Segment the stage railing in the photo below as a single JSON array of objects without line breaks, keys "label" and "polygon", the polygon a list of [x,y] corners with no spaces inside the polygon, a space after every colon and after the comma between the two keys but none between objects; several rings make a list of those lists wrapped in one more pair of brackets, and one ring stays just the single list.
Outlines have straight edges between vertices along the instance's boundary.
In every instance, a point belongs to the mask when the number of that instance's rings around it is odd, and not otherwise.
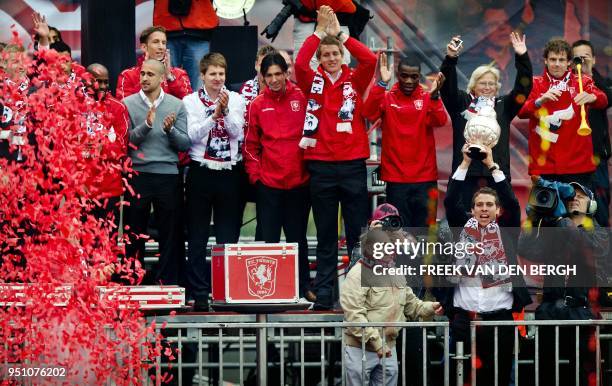
[{"label": "stage railing", "polygon": [[[248,378],[254,384],[304,385],[317,383],[321,385],[346,384],[345,342],[344,333],[345,328],[360,328],[362,333],[367,326],[382,330],[386,327],[400,328],[396,350],[400,374],[398,385],[414,385],[415,374],[406,371],[407,351],[414,349],[407,344],[406,328],[418,329],[422,340],[422,363],[418,364],[422,384],[462,385],[471,378],[471,384],[476,385],[476,356],[469,354],[477,351],[476,340],[477,326],[494,328],[494,358],[499,356],[499,327],[510,327],[514,329],[512,381],[514,385],[541,385],[538,381],[541,362],[539,349],[541,328],[545,327],[555,329],[555,342],[549,353],[554,355],[555,374],[550,374],[548,385],[558,385],[560,381],[560,366],[572,365],[574,358],[577,370],[582,353],[577,347],[571,358],[561,356],[559,346],[564,339],[559,330],[569,328],[576,333],[571,339],[577,342],[587,328],[593,332],[596,363],[595,384],[602,385],[612,378],[610,359],[612,352],[612,321],[599,320],[513,321],[474,321],[470,322],[471,342],[457,342],[452,351],[450,344],[449,323],[444,321],[425,322],[382,323],[306,322],[307,314],[301,314],[296,322],[267,322],[266,315],[216,315],[213,322],[197,322],[197,316],[192,316],[192,321],[176,323],[165,317],[163,329],[158,321],[156,330],[166,336],[164,344],[181,352],[171,366],[159,356],[153,365],[157,380],[165,371],[171,371],[179,385],[190,385],[188,377],[197,385],[218,385],[225,381],[244,385]],[[536,345],[530,358],[519,354],[524,345]],[[519,339],[519,326],[525,326],[529,331],[525,339]],[[497,380],[499,366],[496,359],[494,365],[495,385],[499,386]],[[607,352],[602,356],[602,341],[607,341]],[[365,371],[362,365],[362,384],[367,384]],[[313,320],[321,320],[322,314],[313,314]],[[519,383],[519,372],[527,380]],[[185,357],[188,351],[192,352],[191,360]],[[238,322],[219,322],[235,318]],[[383,369],[386,358],[380,358]],[[209,315],[201,315],[201,320],[207,319]],[[258,322],[240,322],[254,319]],[[576,372],[576,385],[580,384]],[[383,371],[383,383],[387,374]],[[367,360],[363,354],[362,364]],[[366,350],[364,341],[361,349]],[[273,317],[278,320],[282,314]],[[251,371],[250,377],[244,371]]]}]

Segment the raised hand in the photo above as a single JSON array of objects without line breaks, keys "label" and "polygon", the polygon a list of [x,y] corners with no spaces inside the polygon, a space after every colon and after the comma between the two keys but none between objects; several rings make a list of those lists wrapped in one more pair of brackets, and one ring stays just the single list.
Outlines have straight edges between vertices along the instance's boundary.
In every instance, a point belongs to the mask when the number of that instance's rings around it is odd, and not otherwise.
[{"label": "raised hand", "polygon": [[328,6],[324,5],[322,6],[321,6],[317,12],[317,20],[316,31],[323,33],[327,28],[331,20],[331,16],[333,12],[332,8]]},{"label": "raised hand", "polygon": [[470,156],[469,157],[470,149],[468,149],[472,146],[476,146],[466,142],[463,146],[461,150],[463,155],[463,160],[460,166],[464,168],[468,168],[471,163],[472,160]]},{"label": "raised hand", "polygon": [[486,146],[482,145],[484,146],[479,146],[480,148],[480,152],[486,154],[485,159],[481,162],[488,168],[492,167],[494,163],[494,162],[492,154],[492,150],[490,147]]},{"label": "raised hand", "polygon": [[379,80],[383,82],[387,83],[391,80],[392,74],[389,68],[388,67],[388,62],[386,53],[380,51],[379,55],[380,59],[379,60],[378,73],[377,75]]},{"label": "raised hand", "polygon": [[331,14],[329,23],[326,29],[326,33],[329,35],[333,36],[337,36],[341,31],[340,23],[339,22],[335,13],[332,12]]},{"label": "raised hand", "polygon": [[170,50],[166,48],[166,52],[164,56],[163,62],[165,66],[166,72],[166,78],[170,77],[172,68],[171,65],[172,65],[171,61]]},{"label": "raised hand", "polygon": [[176,115],[175,113],[171,113],[166,116],[163,121],[163,130],[167,133],[169,133],[176,120]]},{"label": "raised hand", "polygon": [[525,35],[519,36],[520,35],[516,32],[512,32],[510,35],[510,39],[514,50],[516,54],[521,55],[528,51],[527,50],[525,39]]},{"label": "raised hand", "polygon": [[48,24],[45,16],[35,11],[32,15],[32,20],[34,28],[33,30],[39,38],[39,44],[43,46],[49,46],[49,35],[50,33]]},{"label": "raised hand", "polygon": [[444,77],[443,73],[439,72],[436,76],[431,85],[430,94],[431,95],[435,94],[439,92],[445,80],[445,75]]},{"label": "raised hand", "polygon": [[146,120],[146,124],[150,127],[152,127],[155,119],[156,109],[153,105],[147,114]]},{"label": "raised hand", "polygon": [[452,57],[457,57],[462,47],[462,45],[461,44],[458,48],[455,43],[456,41],[457,43],[460,39],[460,35],[454,35],[451,40],[447,46],[447,56]]}]

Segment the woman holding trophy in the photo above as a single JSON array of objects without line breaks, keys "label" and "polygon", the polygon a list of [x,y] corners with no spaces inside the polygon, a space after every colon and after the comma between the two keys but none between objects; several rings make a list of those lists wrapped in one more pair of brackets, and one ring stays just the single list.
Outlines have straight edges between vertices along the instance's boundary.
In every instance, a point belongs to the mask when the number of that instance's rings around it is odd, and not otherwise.
[{"label": "woman holding trophy", "polygon": [[473,194],[479,187],[494,184],[491,172],[481,161],[485,155],[480,149],[484,146],[493,147],[493,158],[500,163],[492,166],[493,171],[497,168],[501,169],[510,181],[510,152],[509,148],[510,124],[531,92],[533,72],[524,37],[513,31],[509,37],[515,53],[515,65],[517,73],[513,88],[507,95],[498,96],[501,86],[499,69],[490,64],[478,66],[471,75],[466,91],[458,89],[456,68],[462,43],[459,36],[454,36],[447,46],[447,54],[440,68],[446,79],[441,89],[442,100],[452,120],[453,132],[453,153],[452,170],[456,169],[463,159],[462,148],[466,142],[472,145],[470,155],[476,162],[471,163],[463,188],[462,197],[465,202],[470,202]]}]

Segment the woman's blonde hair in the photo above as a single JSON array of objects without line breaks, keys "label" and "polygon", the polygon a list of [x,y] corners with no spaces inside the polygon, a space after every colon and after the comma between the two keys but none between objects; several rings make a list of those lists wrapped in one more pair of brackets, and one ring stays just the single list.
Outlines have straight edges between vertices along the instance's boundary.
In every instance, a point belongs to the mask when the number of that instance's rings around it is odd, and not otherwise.
[{"label": "woman's blonde hair", "polygon": [[497,85],[497,93],[501,88],[501,84],[500,80],[501,76],[499,69],[494,66],[489,64],[490,65],[482,65],[476,68],[472,73],[468,83],[466,91],[471,94],[476,85],[476,84],[481,77],[490,72],[496,79]]}]

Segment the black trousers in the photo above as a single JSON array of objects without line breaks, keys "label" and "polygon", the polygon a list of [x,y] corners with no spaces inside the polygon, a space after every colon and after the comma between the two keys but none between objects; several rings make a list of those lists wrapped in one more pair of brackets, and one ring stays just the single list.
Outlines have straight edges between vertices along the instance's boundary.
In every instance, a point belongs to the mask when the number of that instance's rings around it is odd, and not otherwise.
[{"label": "black trousers", "polygon": [[437,181],[429,181],[431,182],[413,183],[401,183],[387,182],[386,191],[386,201],[398,209],[402,218],[405,227],[418,228],[425,228],[431,223],[435,223],[437,210]]},{"label": "black trousers", "polygon": [[311,176],[310,188],[312,205],[314,219],[317,230],[317,271],[315,283],[315,288],[318,302],[329,306],[333,305],[332,295],[335,281],[337,277],[338,249],[338,207],[340,203],[345,227],[348,252],[350,257],[353,246],[358,242],[362,228],[366,226],[369,217],[366,167],[364,159],[340,162],[310,161],[307,166]]},{"label": "black trousers", "polygon": [[[477,385],[489,386],[494,384],[494,364],[498,362],[498,385],[508,385],[510,381],[513,360],[514,336],[514,330],[512,326],[498,328],[498,352],[496,357],[494,350],[494,327],[485,327],[481,326],[476,329],[477,360],[480,364],[476,374]],[[471,342],[470,321],[477,316],[480,320],[491,321],[513,320],[512,310],[502,310],[495,312],[475,315],[459,308],[455,308],[450,321],[450,352],[455,352],[456,342],[460,341],[464,342],[464,354],[471,353]],[[471,360],[467,359],[464,363],[464,384],[470,384],[471,380]],[[456,361],[451,361],[451,385],[456,384]]]},{"label": "black trousers", "polygon": [[310,289],[309,281],[308,246],[306,237],[308,217],[310,209],[309,186],[304,186],[287,190],[271,188],[258,181],[256,188],[256,194],[257,200],[256,205],[258,225],[261,229],[263,240],[268,243],[276,243],[280,241],[281,228],[284,232],[286,241],[292,243],[298,243],[299,249],[299,260],[298,258],[300,296],[304,296],[306,291]]},{"label": "black trousers", "polygon": [[159,225],[159,262],[155,272],[147,272],[142,284],[178,284],[178,260],[181,255],[180,248],[184,248],[180,243],[179,233],[180,229],[177,225],[178,209],[178,174],[160,174],[139,172],[132,177],[131,184],[136,196],[128,196],[129,208],[126,222],[130,228],[131,242],[126,245],[126,255],[132,258],[137,257],[144,267],[145,240],[138,236],[146,233],[152,206]]},{"label": "black trousers", "polygon": [[196,300],[207,297],[211,290],[211,273],[210,264],[206,262],[206,255],[208,240],[211,232],[210,223],[212,217],[214,224],[214,233],[217,244],[238,243],[242,218],[241,195],[240,189],[241,183],[241,176],[237,169],[227,170],[212,170],[193,161],[189,167],[186,183],[186,217],[188,232],[188,257],[186,266],[188,289],[190,295]]}]

